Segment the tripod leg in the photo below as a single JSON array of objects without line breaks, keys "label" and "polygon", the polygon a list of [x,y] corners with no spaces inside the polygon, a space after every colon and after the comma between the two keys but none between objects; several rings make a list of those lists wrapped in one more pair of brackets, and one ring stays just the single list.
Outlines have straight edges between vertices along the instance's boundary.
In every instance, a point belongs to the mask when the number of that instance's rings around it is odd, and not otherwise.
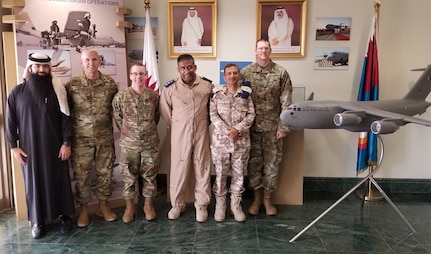
[{"label": "tripod leg", "polygon": [[364,187],[362,199],[361,208],[365,207],[364,206],[365,201],[366,199],[366,195],[367,195],[370,182],[368,179],[364,184]]},{"label": "tripod leg", "polygon": [[340,198],[328,208],[320,215],[302,230],[289,241],[289,242],[293,242],[309,229],[334,208],[346,198],[361,185],[369,179],[372,174],[373,173],[370,173],[364,178],[360,181],[347,192]]},{"label": "tripod leg", "polygon": [[416,232],[415,230],[405,217],[395,205],[392,201],[383,190],[380,186],[375,180],[371,175],[370,180],[372,183],[379,191],[390,205],[393,209],[403,221],[408,228],[414,233]]}]

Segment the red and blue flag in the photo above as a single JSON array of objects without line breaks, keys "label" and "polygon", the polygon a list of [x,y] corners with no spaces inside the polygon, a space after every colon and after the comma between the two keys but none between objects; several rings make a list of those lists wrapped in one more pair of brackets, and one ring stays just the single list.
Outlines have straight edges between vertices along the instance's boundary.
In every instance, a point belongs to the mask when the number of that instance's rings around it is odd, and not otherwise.
[{"label": "red and blue flag", "polygon": [[[360,101],[375,101],[379,99],[379,81],[378,58],[376,35],[376,15],[373,19],[372,26],[370,31],[368,43],[362,70],[362,72],[357,100]],[[357,172],[358,173],[371,166],[377,165],[377,135],[370,132],[361,132],[359,136],[358,145]]]}]

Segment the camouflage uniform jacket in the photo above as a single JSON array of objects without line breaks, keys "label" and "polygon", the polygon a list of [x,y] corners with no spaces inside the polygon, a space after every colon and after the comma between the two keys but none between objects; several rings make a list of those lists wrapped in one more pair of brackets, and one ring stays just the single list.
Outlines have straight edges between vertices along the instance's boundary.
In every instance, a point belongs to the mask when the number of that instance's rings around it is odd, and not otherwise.
[{"label": "camouflage uniform jacket", "polygon": [[159,144],[159,137],[157,131],[157,124],[160,118],[159,107],[159,95],[151,89],[147,88],[144,90],[142,94],[136,94],[130,86],[115,95],[113,102],[114,119],[117,126],[121,130],[120,146],[132,149],[143,149],[151,147],[157,148]]},{"label": "camouflage uniform jacket", "polygon": [[[210,118],[214,127],[212,141],[212,148],[222,147],[229,152],[237,151],[250,146],[250,134],[249,130],[253,123],[255,116],[254,105],[251,96],[241,96],[243,92],[240,87],[233,95],[229,94],[227,87],[217,87],[212,90],[214,94],[210,102]],[[228,127],[232,127],[238,130],[240,134],[239,140],[234,141],[225,134]]]},{"label": "camouflage uniform jacket", "polygon": [[99,139],[102,137],[106,141],[113,140],[112,102],[114,95],[119,91],[116,82],[110,77],[101,73],[99,78],[95,80],[90,80],[85,77],[84,72],[81,75],[74,77],[65,84],[69,99],[69,103],[71,106],[71,114],[73,121],[73,129],[76,140],[88,138]]},{"label": "camouflage uniform jacket", "polygon": [[282,110],[288,107],[292,102],[292,85],[290,77],[287,71],[281,66],[271,61],[271,62],[267,67],[263,68],[256,63],[251,64],[245,67],[241,70],[241,74],[243,82],[250,81],[252,90],[252,99],[254,103],[256,115],[254,123],[251,129],[252,131],[261,132],[281,130],[284,131],[289,131],[290,127],[283,124],[280,120],[280,114]]}]

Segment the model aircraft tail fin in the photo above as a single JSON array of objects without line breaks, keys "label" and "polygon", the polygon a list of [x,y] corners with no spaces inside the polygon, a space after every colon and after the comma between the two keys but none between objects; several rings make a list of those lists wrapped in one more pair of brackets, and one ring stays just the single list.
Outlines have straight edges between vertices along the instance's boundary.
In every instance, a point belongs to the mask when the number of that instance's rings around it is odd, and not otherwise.
[{"label": "model aircraft tail fin", "polygon": [[421,76],[419,78],[414,84],[413,86],[404,97],[404,99],[425,100],[431,91],[431,65],[428,65]]},{"label": "model aircraft tail fin", "polygon": [[307,97],[307,101],[312,101],[314,98],[314,92],[311,92],[308,98]]}]

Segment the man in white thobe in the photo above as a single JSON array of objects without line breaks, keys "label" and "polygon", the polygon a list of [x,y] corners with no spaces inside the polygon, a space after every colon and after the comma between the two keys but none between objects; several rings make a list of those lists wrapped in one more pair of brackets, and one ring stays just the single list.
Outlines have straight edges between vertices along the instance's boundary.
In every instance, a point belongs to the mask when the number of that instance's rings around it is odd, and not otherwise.
[{"label": "man in white thobe", "polygon": [[187,16],[184,20],[183,22],[181,40],[181,45],[187,47],[192,47],[201,46],[203,33],[204,33],[204,29],[202,21],[198,16],[197,10],[193,7],[190,7],[188,11]]},{"label": "man in white thobe", "polygon": [[294,23],[292,19],[288,15],[286,9],[283,7],[278,7],[274,12],[274,20],[270,24],[268,30],[268,35],[270,43],[272,48],[277,47],[291,47],[291,38],[293,31],[294,27]]}]

